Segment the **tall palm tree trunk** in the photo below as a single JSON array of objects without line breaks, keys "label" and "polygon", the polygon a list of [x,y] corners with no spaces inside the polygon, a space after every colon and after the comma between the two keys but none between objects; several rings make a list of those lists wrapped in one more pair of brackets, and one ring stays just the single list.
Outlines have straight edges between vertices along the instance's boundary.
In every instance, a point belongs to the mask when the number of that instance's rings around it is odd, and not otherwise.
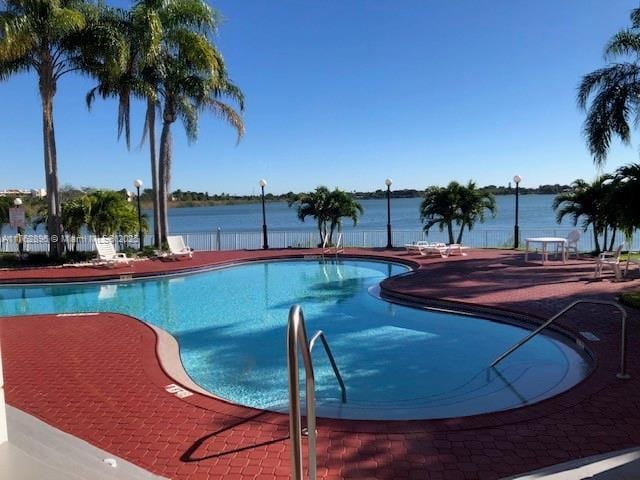
[{"label": "tall palm tree trunk", "polygon": [[599,238],[598,234],[599,234],[597,225],[594,221],[593,226],[594,243],[595,249],[595,253],[598,254],[600,253],[600,249]]},{"label": "tall palm tree trunk", "polygon": [[317,223],[320,239],[318,246],[322,246],[324,242],[324,233],[322,227],[322,222],[319,218],[317,222]]},{"label": "tall palm tree trunk", "polygon": [[335,230],[336,224],[333,220],[330,224],[330,228],[328,246],[334,245],[333,244],[333,235]]},{"label": "tall palm tree trunk", "polygon": [[167,204],[168,196],[169,174],[169,170],[171,150],[171,122],[164,120],[160,140],[159,179],[159,200],[160,232],[160,239],[163,244],[167,242],[168,230],[168,208]]},{"label": "tall palm tree trunk", "polygon": [[462,222],[459,233],[456,243],[459,244],[463,243],[462,242],[463,233],[465,226],[465,222]]},{"label": "tall palm tree trunk", "polygon": [[609,246],[609,251],[613,251],[614,249],[615,242],[616,238],[617,230],[614,226],[612,233],[611,240]]},{"label": "tall palm tree trunk", "polygon": [[154,238],[154,245],[157,249],[161,247],[161,227],[159,198],[158,164],[156,156],[155,115],[155,103],[152,98],[147,98],[147,125],[149,137],[149,144],[152,182],[153,210]]},{"label": "tall palm tree trunk", "polygon": [[43,61],[40,69],[39,86],[42,104],[43,135],[46,194],[48,211],[47,220],[47,229],[49,238],[50,254],[55,257],[61,256],[63,251],[63,245],[60,202],[58,194],[59,190],[57,170],[57,161],[53,115],[53,98],[55,94],[56,86],[53,71],[53,66],[51,62]]},{"label": "tall palm tree trunk", "polygon": [[454,239],[453,224],[451,220],[447,221],[447,225],[449,241],[450,244],[454,243]]}]

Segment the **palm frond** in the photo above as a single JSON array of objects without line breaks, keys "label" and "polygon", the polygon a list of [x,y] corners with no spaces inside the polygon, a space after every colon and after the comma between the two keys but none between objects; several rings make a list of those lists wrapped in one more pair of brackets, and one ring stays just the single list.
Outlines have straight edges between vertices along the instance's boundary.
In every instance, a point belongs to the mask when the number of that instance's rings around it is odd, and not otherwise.
[{"label": "palm frond", "polygon": [[0,18],[0,63],[11,62],[24,58],[31,53],[35,46],[35,41],[34,34],[31,22],[26,17],[8,14]]},{"label": "palm frond", "polygon": [[30,58],[26,57],[20,58],[8,61],[0,61],[0,82],[5,81],[16,74],[17,74],[29,71],[33,66]]},{"label": "palm frond", "polygon": [[48,20],[48,27],[56,39],[62,39],[71,34],[81,31],[86,26],[86,19],[82,12],[74,9],[66,8],[53,8],[51,17]]},{"label": "palm frond", "polygon": [[629,29],[618,32],[618,33],[613,36],[605,48],[605,58],[613,58],[626,55],[640,55],[640,34]]},{"label": "palm frond", "polygon": [[638,120],[638,112],[640,88],[640,66],[628,63],[623,63],[598,70],[584,77],[579,88],[578,97],[578,107],[586,109],[590,98],[593,96],[587,114],[583,129],[589,149],[597,165],[603,165],[614,134],[624,143],[630,143],[630,128],[629,124],[630,116],[634,113],[634,121]]},{"label": "palm frond", "polygon": [[185,27],[203,32],[214,33],[218,23],[218,15],[216,11],[210,7],[207,3],[200,0],[167,0],[161,12],[163,25],[170,29],[178,26]]},{"label": "palm frond", "polygon": [[245,131],[244,123],[241,116],[231,107],[224,103],[216,99],[209,99],[206,104],[209,110],[228,123],[236,130],[237,136],[237,143],[239,143],[244,135]]},{"label": "palm frond", "polygon": [[185,132],[190,143],[194,142],[197,138],[198,132],[198,113],[197,109],[188,98],[181,97],[177,104],[177,113],[181,120],[185,128]]}]

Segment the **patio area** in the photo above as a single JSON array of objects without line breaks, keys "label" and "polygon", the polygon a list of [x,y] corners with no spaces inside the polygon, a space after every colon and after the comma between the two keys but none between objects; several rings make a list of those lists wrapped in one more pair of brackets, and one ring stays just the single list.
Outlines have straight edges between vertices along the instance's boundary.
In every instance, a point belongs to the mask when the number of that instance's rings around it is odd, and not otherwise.
[{"label": "patio area", "polygon": [[[0,317],[0,336],[7,403],[58,428],[158,475],[179,479],[289,479],[288,416],[233,405],[196,392],[181,399],[166,388],[178,382],[166,374],[156,354],[157,334],[143,322],[123,315],[106,313],[95,315]],[[596,357],[597,367],[587,379],[569,391],[540,403],[510,411],[442,420],[410,421],[350,421],[318,419],[318,477],[324,479],[497,479],[574,459],[640,445],[640,311],[629,308],[628,370],[632,379],[618,381],[620,337],[620,319],[617,310],[601,305],[580,306],[558,322],[569,332],[593,331],[600,341],[583,340]],[[524,253],[507,250],[472,250],[467,257],[427,259],[398,250],[347,250],[348,255],[393,258],[417,267],[414,273],[383,281],[382,294],[404,301],[465,309],[478,306],[525,315],[535,321],[547,318],[578,298],[612,300],[624,290],[640,288],[640,275],[634,269],[623,282],[612,282],[613,274],[594,280],[594,262],[584,259],[538,265],[524,262]],[[320,254],[318,250],[281,250],[196,253],[193,259],[174,262],[147,259],[122,268],[70,267],[0,271],[1,283],[26,283],[142,277],[170,271],[176,273],[243,261]]]}]

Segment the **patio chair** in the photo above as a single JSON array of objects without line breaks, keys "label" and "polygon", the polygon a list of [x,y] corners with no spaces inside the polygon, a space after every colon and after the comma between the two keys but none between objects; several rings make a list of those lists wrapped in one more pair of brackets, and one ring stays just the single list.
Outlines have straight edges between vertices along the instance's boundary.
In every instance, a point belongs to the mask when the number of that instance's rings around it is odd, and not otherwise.
[{"label": "patio chair", "polygon": [[169,249],[169,253],[166,254],[165,257],[177,260],[185,257],[192,258],[193,252],[191,248],[186,245],[182,236],[178,235],[174,236],[167,236],[167,241]]},{"label": "patio chair", "polygon": [[615,252],[602,252],[596,260],[595,271],[595,278],[600,278],[602,272],[602,268],[606,266],[612,269],[615,275],[615,280],[617,281],[621,280],[622,276],[620,265],[620,259],[622,250],[624,247],[624,243],[619,245]]},{"label": "patio chair", "polygon": [[568,259],[572,251],[575,253],[576,258],[579,258],[578,242],[579,242],[581,235],[578,230],[572,230],[567,237],[567,243],[565,247],[566,255]]},{"label": "patio chair", "polygon": [[94,238],[94,242],[98,253],[97,258],[93,260],[94,265],[104,265],[112,267],[123,265],[128,265],[133,261],[124,254],[116,252],[114,245],[109,238],[104,237],[102,238]]}]

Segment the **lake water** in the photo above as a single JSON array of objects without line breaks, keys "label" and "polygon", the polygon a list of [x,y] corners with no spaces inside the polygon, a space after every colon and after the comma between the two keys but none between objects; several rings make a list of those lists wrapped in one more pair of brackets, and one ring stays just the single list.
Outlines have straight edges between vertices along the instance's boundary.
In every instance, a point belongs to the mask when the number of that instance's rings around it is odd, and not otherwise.
[{"label": "lake water", "polygon": [[[262,247],[262,212],[260,203],[203,207],[169,208],[170,233],[183,235],[188,245],[197,250],[222,250],[253,249]],[[269,246],[276,248],[318,246],[319,240],[316,225],[312,217],[303,222],[298,219],[295,206],[290,208],[286,202],[269,202],[266,206]],[[521,195],[520,199],[519,216],[520,238],[543,236],[566,236],[574,227],[568,217],[560,225],[556,223],[552,206],[554,195]],[[463,244],[473,247],[512,247],[515,211],[515,195],[496,196],[497,212],[495,217],[487,216],[484,223],[477,223],[472,231],[464,231]],[[364,212],[358,224],[355,228],[347,218],[344,222],[342,243],[347,246],[362,247],[383,247],[387,244],[386,234],[387,208],[386,199],[361,200]],[[393,245],[400,246],[418,240],[448,242],[447,234],[434,227],[427,236],[423,233],[419,215],[420,198],[404,198],[391,201]],[[0,251],[16,251],[14,231],[5,225],[0,245]],[[594,249],[592,234],[590,231],[583,233],[578,246],[582,251],[590,251]],[[34,235],[35,241],[29,243],[27,251],[47,251],[47,242]],[[93,240],[86,234],[80,250],[94,249]],[[635,250],[640,249],[640,234],[626,245]],[[145,237],[146,246],[152,243],[152,234]],[[130,245],[136,247],[137,241],[133,234]],[[37,234],[44,234],[42,227]],[[459,228],[454,229],[456,236]]]},{"label": "lake water", "polygon": [[[262,213],[260,203],[252,204],[229,205],[208,207],[176,208],[169,210],[170,231],[177,233],[187,233],[209,231],[215,231],[218,227],[224,231],[245,232],[259,230],[262,225]],[[553,195],[520,195],[519,224],[522,229],[551,229],[559,227],[555,220],[555,215],[552,209]],[[295,206],[290,208],[286,202],[271,202],[266,204],[267,212],[267,223],[270,230],[289,231],[315,230],[316,226],[313,219],[309,217],[304,223],[297,219]],[[419,208],[422,198],[404,198],[391,200],[392,223],[394,230],[421,230],[422,226],[419,216]],[[488,216],[483,224],[478,223],[473,229],[494,230],[513,229],[515,212],[515,196],[511,195],[496,196],[497,214],[495,218]],[[355,230],[386,230],[387,212],[386,199],[371,199],[359,201],[365,210]],[[351,220],[344,220],[344,231],[354,230]],[[566,218],[561,227],[571,228],[571,222]]]},{"label": "lake water", "polygon": [[[257,248],[261,247],[262,212],[260,203],[209,207],[175,208],[169,210],[170,232],[183,235],[192,247],[203,250]],[[269,202],[266,206],[266,212],[270,246],[280,248],[290,246],[310,247],[318,244],[317,227],[312,217],[303,222],[298,219],[295,206],[290,208],[286,202]],[[554,195],[521,195],[519,209],[520,238],[543,236],[566,236],[574,227],[568,216],[558,225],[552,206]],[[497,210],[495,218],[488,215],[483,223],[477,223],[471,231],[464,231],[463,244],[474,247],[512,247],[515,218],[515,195],[496,196]],[[386,246],[387,199],[361,200],[364,212],[357,226],[353,226],[351,220],[345,219],[343,227],[343,244],[347,246],[372,247]],[[448,241],[446,232],[440,232],[437,226],[432,228],[427,236],[423,235],[419,212],[421,198],[404,198],[391,200],[393,244],[397,246],[418,240]],[[583,232],[578,246],[581,250],[590,251],[594,249],[592,232]],[[635,249],[640,248],[640,234],[626,244]],[[456,235],[459,228],[453,228]],[[220,234],[214,234],[220,228]]]}]

